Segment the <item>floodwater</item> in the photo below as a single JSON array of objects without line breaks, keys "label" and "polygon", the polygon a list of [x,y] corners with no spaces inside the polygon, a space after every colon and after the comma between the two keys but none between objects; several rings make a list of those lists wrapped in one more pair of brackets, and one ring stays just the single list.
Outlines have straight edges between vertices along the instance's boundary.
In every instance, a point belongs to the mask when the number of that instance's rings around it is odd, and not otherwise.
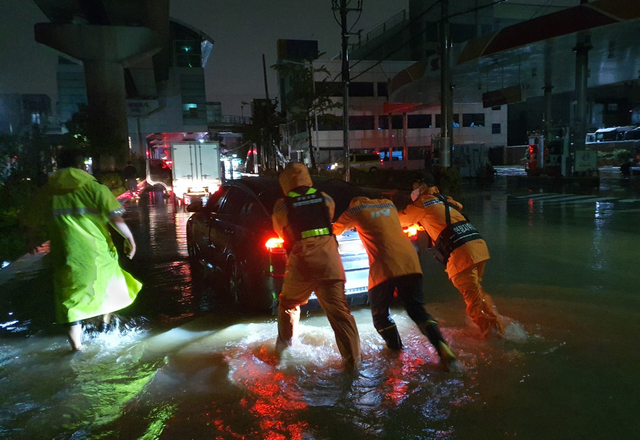
[{"label": "floodwater", "polygon": [[127,207],[127,218],[139,245],[138,255],[126,267],[146,285],[135,304],[119,314],[118,327],[105,335],[89,329],[85,352],[69,355],[64,330],[49,324],[53,317],[42,255],[14,263],[13,272],[2,270],[0,301],[0,439],[292,439],[640,439],[640,351],[635,348],[640,337],[640,273],[638,269],[640,197],[636,185],[624,185],[614,172],[593,189],[570,187],[542,190],[507,184],[507,177],[499,177],[491,187],[465,190],[465,211],[487,241],[491,254],[483,284],[509,322],[507,341],[483,341],[477,329],[465,319],[463,301],[440,267],[423,253],[427,310],[435,316],[459,361],[458,371],[447,373],[439,367],[436,353],[400,308],[393,311],[406,347],[400,354],[388,351],[372,327],[368,308],[354,308],[363,346],[363,366],[356,374],[344,374],[330,327],[322,313],[312,312],[302,319],[300,340],[279,363],[274,354],[276,327],[273,317],[245,315],[215,298],[215,285],[204,289],[192,287],[183,228],[189,213],[177,212],[157,194]]}]

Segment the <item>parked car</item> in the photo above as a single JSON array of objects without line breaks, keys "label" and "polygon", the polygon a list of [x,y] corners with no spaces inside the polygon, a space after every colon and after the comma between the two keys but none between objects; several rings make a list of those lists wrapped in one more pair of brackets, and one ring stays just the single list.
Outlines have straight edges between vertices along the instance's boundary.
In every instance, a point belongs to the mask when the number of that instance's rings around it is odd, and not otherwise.
[{"label": "parked car", "polygon": [[[275,201],[284,195],[276,177],[246,177],[239,180],[226,181],[209,199],[205,205],[192,204],[187,209],[195,213],[188,219],[186,229],[188,252],[194,275],[203,274],[213,275],[212,279],[220,280],[220,285],[216,282],[216,294],[225,295],[238,303],[242,309],[274,312],[283,281],[287,256],[281,241],[272,228],[271,214]],[[345,287],[348,300],[353,305],[366,304],[369,266],[366,252],[356,231],[349,231],[337,238],[340,252],[347,279]],[[315,177],[314,186],[330,195],[336,203],[334,222],[348,206],[352,198],[363,193],[359,188],[341,180]]]},{"label": "parked car", "polygon": [[[360,169],[368,171],[375,171],[382,166],[382,162],[379,153],[357,153],[349,155],[349,167],[352,169]],[[327,170],[333,171],[338,170],[342,170],[344,166],[344,161],[342,159],[327,166]]]}]

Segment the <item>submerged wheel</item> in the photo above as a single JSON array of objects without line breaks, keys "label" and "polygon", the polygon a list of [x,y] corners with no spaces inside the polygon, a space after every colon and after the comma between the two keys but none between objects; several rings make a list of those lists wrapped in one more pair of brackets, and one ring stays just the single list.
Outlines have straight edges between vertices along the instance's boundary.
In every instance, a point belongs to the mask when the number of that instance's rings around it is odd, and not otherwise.
[{"label": "submerged wheel", "polygon": [[192,278],[195,281],[202,277],[203,273],[203,268],[198,258],[195,246],[192,239],[189,238],[189,232],[187,232],[187,243],[188,261],[191,272]]},{"label": "submerged wheel", "polygon": [[227,291],[228,297],[234,304],[239,305],[245,296],[246,284],[244,277],[236,260],[232,258],[228,263],[226,273]]}]

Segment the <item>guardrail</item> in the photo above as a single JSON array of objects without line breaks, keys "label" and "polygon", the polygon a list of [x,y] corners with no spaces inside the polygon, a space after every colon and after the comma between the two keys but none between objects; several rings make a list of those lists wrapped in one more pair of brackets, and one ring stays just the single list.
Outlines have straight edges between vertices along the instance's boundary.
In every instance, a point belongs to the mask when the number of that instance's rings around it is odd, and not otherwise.
[{"label": "guardrail", "polygon": [[407,17],[407,10],[403,10],[386,21],[382,24],[371,31],[367,33],[364,40],[360,39],[357,44],[350,45],[354,48],[357,48],[367,43],[377,37],[383,34],[388,30],[405,21]]},{"label": "guardrail", "polygon": [[220,115],[222,116],[212,118],[207,121],[208,125],[234,125],[251,124],[251,116],[225,115]]}]

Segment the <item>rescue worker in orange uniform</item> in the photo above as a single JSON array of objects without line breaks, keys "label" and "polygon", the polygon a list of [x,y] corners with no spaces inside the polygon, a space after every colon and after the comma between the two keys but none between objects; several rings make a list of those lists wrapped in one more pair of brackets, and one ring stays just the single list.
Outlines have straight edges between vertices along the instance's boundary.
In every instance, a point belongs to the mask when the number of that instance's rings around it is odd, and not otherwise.
[{"label": "rescue worker in orange uniform", "polygon": [[402,231],[396,206],[389,199],[372,199],[365,197],[356,197],[350,203],[349,207],[333,225],[335,235],[339,235],[347,230],[356,228],[369,257],[369,297],[374,326],[390,349],[400,350],[403,345],[395,323],[388,314],[395,290],[409,316],[437,350],[442,364],[447,370],[455,361],[455,357],[449,348],[438,328],[437,322],[426,310],[424,306],[422,286],[422,272],[417,253],[407,236]]},{"label": "rescue worker in orange uniform", "polygon": [[280,174],[279,183],[286,197],[280,199],[275,203],[272,218],[273,228],[284,241],[289,253],[282,291],[279,296],[278,317],[278,336],[276,346],[278,353],[291,346],[300,317],[300,306],[306,304],[312,292],[317,296],[319,304],[325,313],[335,334],[338,348],[347,369],[353,369],[359,364],[361,356],[358,330],[346,299],[344,287],[346,277],[338,249],[337,241],[332,232],[331,221],[334,215],[335,203],[330,196],[313,188],[312,180],[307,168],[302,163],[289,164]]},{"label": "rescue worker in orange uniform", "polygon": [[432,249],[438,261],[445,265],[449,278],[462,295],[466,304],[466,312],[469,317],[481,330],[485,339],[493,336],[500,337],[504,336],[504,329],[499,319],[499,315],[491,297],[482,288],[481,283],[487,261],[490,257],[485,241],[461,212],[462,205],[451,198],[441,195],[437,187],[423,182],[414,182],[411,196],[413,203],[398,214],[403,227],[417,222],[424,228],[433,244]]}]

